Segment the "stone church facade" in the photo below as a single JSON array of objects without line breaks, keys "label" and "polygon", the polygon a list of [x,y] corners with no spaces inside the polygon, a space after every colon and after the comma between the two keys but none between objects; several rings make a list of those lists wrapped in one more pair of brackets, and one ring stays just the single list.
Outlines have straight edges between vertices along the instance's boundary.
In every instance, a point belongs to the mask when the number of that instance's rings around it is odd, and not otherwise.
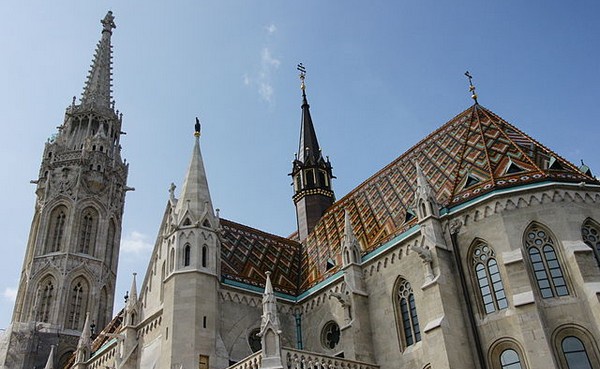
[{"label": "stone church facade", "polygon": [[[149,369],[154,368],[247,369],[270,368],[307,369],[477,368],[481,369],[552,368],[600,368],[600,184],[585,165],[578,168],[478,103],[472,86],[474,103],[346,195],[336,201],[332,186],[332,164],[322,153],[310,112],[302,70],[301,139],[291,171],[299,232],[283,238],[220,217],[213,207],[200,147],[200,123],[196,123],[189,166],[178,198],[172,185],[147,271],[139,282],[134,275],[126,307],[109,321],[113,301],[122,208],[126,186],[127,166],[119,157],[120,118],[110,102],[110,38],[114,25],[111,12],[103,21],[102,37],[80,105],[73,102],[55,140],[46,145],[36,192],[38,197],[13,322],[0,351],[0,365],[6,368],[44,367]],[[26,355],[34,343],[40,348],[37,355]]]}]

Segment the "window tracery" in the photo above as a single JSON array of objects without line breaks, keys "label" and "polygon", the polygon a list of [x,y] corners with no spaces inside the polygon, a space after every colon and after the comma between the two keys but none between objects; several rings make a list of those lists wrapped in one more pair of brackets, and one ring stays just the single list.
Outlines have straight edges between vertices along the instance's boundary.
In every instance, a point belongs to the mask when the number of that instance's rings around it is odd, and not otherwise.
[{"label": "window tracery", "polygon": [[421,340],[421,334],[413,291],[409,282],[405,279],[401,279],[396,290],[396,294],[395,299],[397,315],[397,322],[399,326],[400,336],[404,348],[412,345]]},{"label": "window tracery", "polygon": [[73,282],[70,292],[68,303],[69,303],[68,308],[66,325],[67,329],[82,330],[83,326],[83,319],[86,312],[88,299],[89,288],[87,282],[83,278],[79,278]]},{"label": "window tracery", "polygon": [[548,232],[537,225],[533,223],[525,233],[525,243],[533,275],[537,283],[542,298],[549,298],[559,296],[564,296],[569,294],[568,289],[559,258],[556,251],[554,239]]},{"label": "window tracery", "polygon": [[44,322],[49,322],[50,314],[52,310],[52,306],[54,301],[54,284],[52,278],[48,277],[41,283],[38,289],[38,307],[35,321]]},{"label": "window tracery", "polygon": [[502,280],[498,265],[493,248],[484,242],[479,242],[473,249],[471,254],[472,258],[472,266],[479,290],[479,294],[483,305],[483,309],[486,314],[505,309],[509,306],[508,305]]},{"label": "window tracery", "polygon": [[582,238],[585,243],[593,249],[595,257],[600,265],[600,226],[589,218],[584,221],[581,231],[582,233]]},{"label": "window tracery", "polygon": [[67,208],[64,206],[59,206],[53,210],[50,216],[50,227],[48,232],[47,241],[47,245],[46,252],[56,252],[62,250],[66,222]]},{"label": "window tracery", "polygon": [[93,255],[94,251],[97,228],[98,219],[97,214],[94,209],[88,208],[82,214],[80,226],[80,232],[79,245],[78,252]]}]

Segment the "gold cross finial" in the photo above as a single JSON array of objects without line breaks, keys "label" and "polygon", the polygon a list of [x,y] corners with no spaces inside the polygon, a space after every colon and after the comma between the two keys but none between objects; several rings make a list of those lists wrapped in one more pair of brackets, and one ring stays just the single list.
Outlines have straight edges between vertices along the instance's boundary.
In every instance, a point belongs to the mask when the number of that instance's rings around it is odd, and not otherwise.
[{"label": "gold cross finial", "polygon": [[201,127],[200,122],[198,117],[196,117],[195,129],[194,136],[196,137],[200,137],[201,133]]},{"label": "gold cross finial", "polygon": [[301,82],[301,90],[304,91],[305,89],[305,85],[304,80],[305,82],[306,69],[301,62],[297,65],[297,69],[300,73],[299,75]]},{"label": "gold cross finial", "polygon": [[466,71],[465,74],[469,81],[469,91],[472,93],[471,98],[476,102],[474,103],[478,104],[477,97],[478,97],[475,91],[476,89],[474,85],[472,83],[472,78],[474,78],[470,75],[469,71]]}]

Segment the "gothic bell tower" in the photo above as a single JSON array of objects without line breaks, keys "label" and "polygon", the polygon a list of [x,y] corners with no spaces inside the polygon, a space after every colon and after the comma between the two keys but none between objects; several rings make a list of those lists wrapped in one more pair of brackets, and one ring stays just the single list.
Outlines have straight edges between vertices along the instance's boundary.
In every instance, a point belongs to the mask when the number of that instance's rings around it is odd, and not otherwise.
[{"label": "gothic bell tower", "polygon": [[0,368],[22,368],[43,367],[48,357],[51,345],[55,345],[55,364],[60,365],[75,349],[85,323],[87,312],[91,323],[101,331],[112,315],[125,193],[131,189],[126,186],[128,165],[121,157],[120,141],[122,116],[115,108],[111,93],[112,57],[111,35],[115,27],[113,14],[109,11],[101,21],[102,32],[79,104],[74,100],[66,110],[63,124],[58,127],[58,131],[45,145],[38,179],[32,181],[36,186],[36,203],[11,325],[5,335],[7,341],[0,353]]},{"label": "gothic bell tower", "polygon": [[306,70],[303,65],[299,63],[298,68],[300,73],[302,96],[303,100],[301,107],[302,111],[299,149],[293,162],[292,174],[294,190],[293,199],[296,209],[298,228],[298,237],[300,241],[304,241],[318,222],[326,209],[330,207],[336,199],[332,187],[332,179],[335,178],[332,173],[332,167],[328,158],[324,158],[320,149],[315,130],[310,113],[310,107],[307,100],[305,81]]}]

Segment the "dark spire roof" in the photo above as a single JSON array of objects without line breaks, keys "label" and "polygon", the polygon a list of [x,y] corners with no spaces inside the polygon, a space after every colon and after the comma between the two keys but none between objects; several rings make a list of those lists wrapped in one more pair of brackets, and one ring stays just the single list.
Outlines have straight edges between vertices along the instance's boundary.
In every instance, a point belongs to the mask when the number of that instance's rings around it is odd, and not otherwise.
[{"label": "dark spire roof", "polygon": [[310,113],[310,106],[308,103],[306,95],[305,88],[303,88],[302,91],[303,102],[301,107],[302,111],[301,124],[300,140],[297,158],[299,160],[304,164],[311,163],[316,163],[321,157],[321,153],[316,134]]}]

